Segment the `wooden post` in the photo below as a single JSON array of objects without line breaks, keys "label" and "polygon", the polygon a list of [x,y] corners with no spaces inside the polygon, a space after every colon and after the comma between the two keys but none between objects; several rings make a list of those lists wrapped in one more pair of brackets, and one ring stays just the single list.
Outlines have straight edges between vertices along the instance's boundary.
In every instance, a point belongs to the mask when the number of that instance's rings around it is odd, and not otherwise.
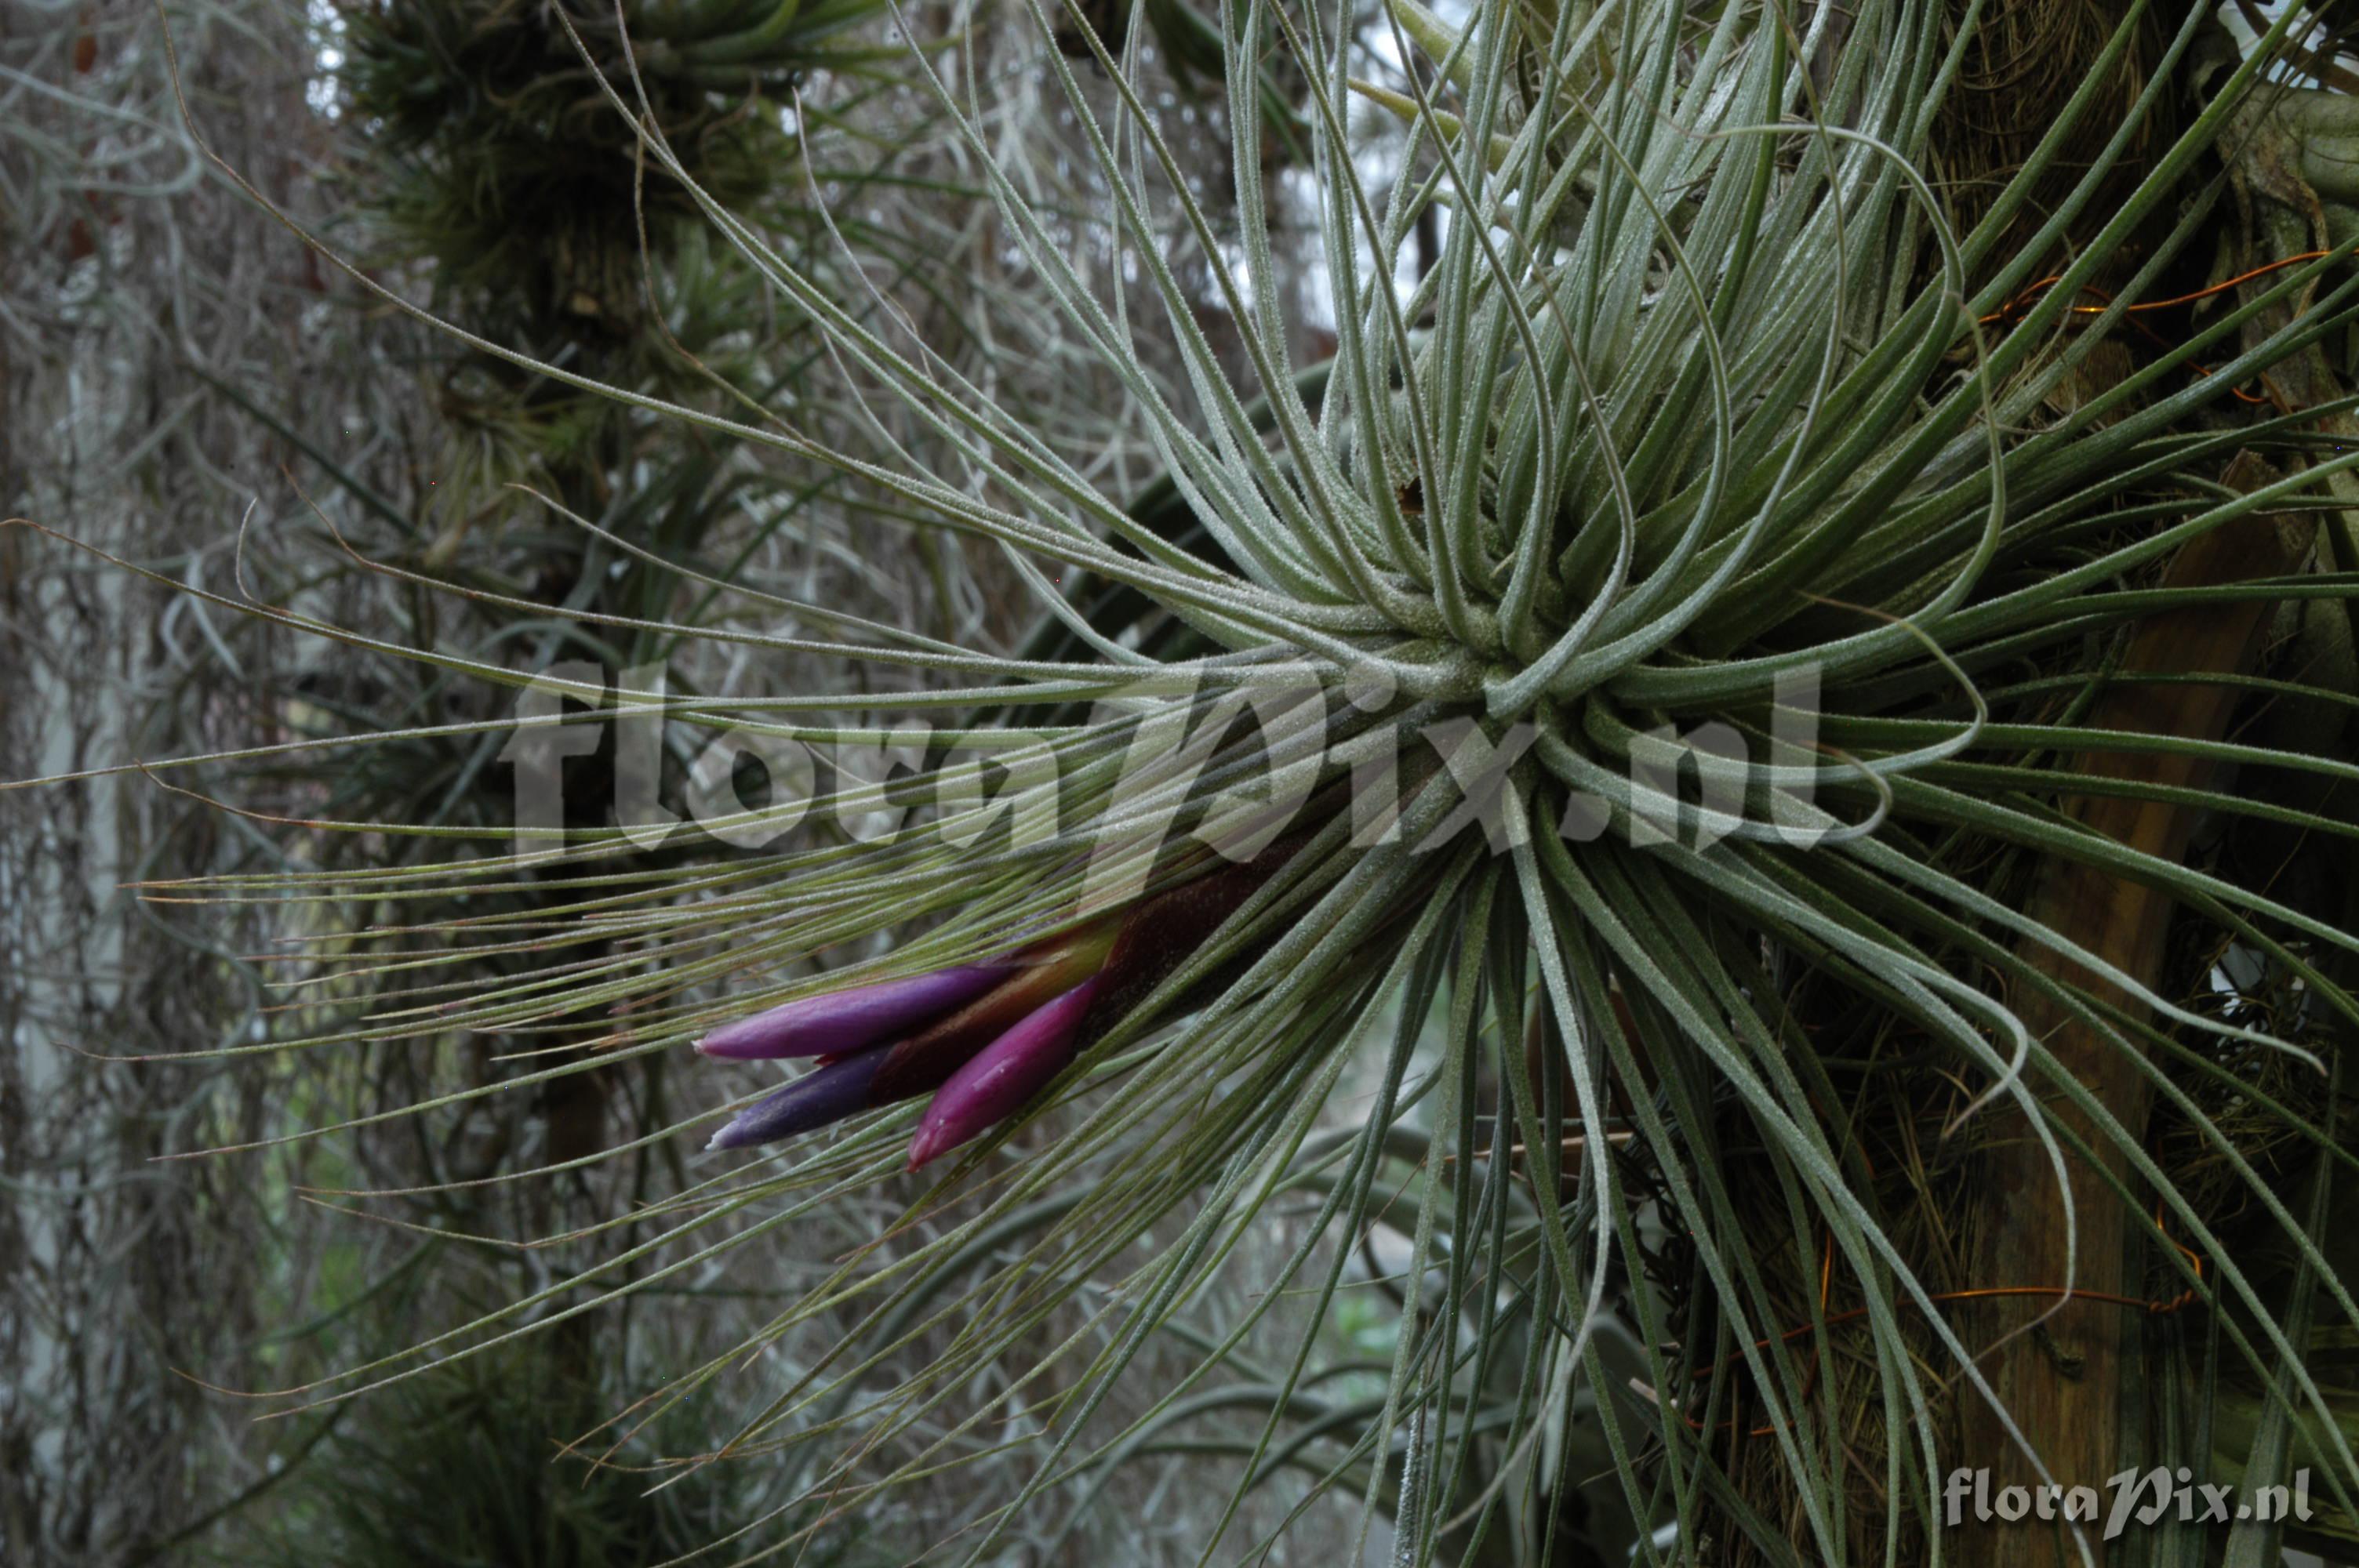
[{"label": "wooden post", "polygon": [[[2077,1301],[1981,1359],[1985,1376],[2056,1483],[2098,1488],[2121,1468],[2120,1422],[2127,1380],[2137,1376],[2143,1313],[2115,1304]],[[1991,1114],[1971,1253],[1974,1286],[2060,1285],[2066,1281],[2066,1229],[2053,1167],[2019,1110]],[[2173,902],[2161,892],[2084,866],[2053,859],[2038,872],[2027,911],[2044,925],[2151,988],[2160,979]],[[2273,606],[2241,602],[2191,606],[2152,616],[2136,631],[2120,668],[2126,674],[2241,672],[2255,656]],[[2027,989],[2010,1000],[2026,1024],[2135,1138],[2145,1130],[2150,1092],[2135,1057]],[[2166,574],[2170,587],[2228,584],[2297,571],[2310,555],[2310,520],[2263,514],[2210,532],[2183,547]],[[2132,1243],[2148,1222],[2125,1209],[2099,1174],[2067,1154],[2077,1241],[2076,1291],[2139,1295]],[[2093,706],[2087,727],[2190,739],[2222,739],[2239,697],[2228,686],[2137,684],[2112,687]],[[2114,796],[2081,796],[2062,803],[2082,824],[2125,845],[2174,862],[2185,855],[2196,814],[2178,805]],[[2062,1526],[2039,1523],[2036,1513],[2022,1523],[1965,1521],[1952,1539],[1965,1563],[1985,1568],[2041,1568],[2081,1561]],[[2038,1475],[1978,1393],[1962,1384],[1962,1445],[1949,1466],[1989,1467],[1992,1497],[2009,1483],[2035,1488]],[[2204,785],[2210,765],[2178,754],[2083,752],[2071,765],[2082,776],[2187,787]],[[1979,1352],[2056,1306],[2054,1297],[1994,1300],[1964,1319],[1966,1345]],[[2025,942],[2018,951],[2033,968],[2118,1001],[2119,991],[2043,946]],[[2128,1164],[2112,1141],[2049,1091],[2056,1121],[2086,1139],[2116,1179]],[[2248,451],[2230,464],[2225,482],[2247,492],[2276,476]],[[2099,1529],[2085,1530],[2093,1556],[2105,1560]]]}]

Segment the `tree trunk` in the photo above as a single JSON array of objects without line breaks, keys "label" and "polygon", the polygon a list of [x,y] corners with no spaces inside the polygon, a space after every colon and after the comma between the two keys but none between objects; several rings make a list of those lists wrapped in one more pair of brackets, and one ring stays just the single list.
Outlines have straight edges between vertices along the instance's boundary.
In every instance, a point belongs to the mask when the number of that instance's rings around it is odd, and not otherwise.
[{"label": "tree trunk", "polygon": [[[2119,1469],[2125,1380],[2137,1375],[2143,1313],[2116,1303],[2028,1296],[1994,1300],[1965,1319],[1967,1345],[1981,1350],[1984,1372],[2054,1483],[2098,1488]],[[1973,1283],[1983,1287],[2062,1285],[2068,1277],[2062,1202],[2048,1156],[2017,1110],[1992,1114],[1972,1256]],[[2173,903],[2163,893],[2060,859],[2042,865],[2027,909],[2035,919],[2152,989],[2160,980]],[[2272,607],[2257,602],[2194,606],[2153,616],[2136,630],[2122,665],[2125,674],[2234,673],[2249,665]],[[2150,1091],[2136,1059],[2115,1044],[2028,990],[2012,999],[2016,1011],[2059,1060],[2134,1137],[2144,1133]],[[2182,548],[2165,579],[2172,587],[2233,583],[2294,571],[2309,556],[2309,519],[2261,514],[2211,532]],[[2133,1218],[2100,1173],[2067,1152],[2077,1244],[2076,1291],[2139,1296],[2144,1280],[2132,1257],[2148,1222]],[[2088,727],[2210,741],[2223,737],[2239,697],[2231,687],[2136,684],[2108,689],[2089,712]],[[2082,824],[2121,843],[2174,862],[2184,855],[2197,814],[2176,805],[2116,797],[2082,797],[2062,802]],[[1970,1505],[1959,1541],[1964,1563],[1994,1568],[2040,1568],[2081,1560],[2060,1524],[1976,1522]],[[1978,1393],[1964,1389],[1959,1465],[1990,1468],[1990,1498],[2010,1484],[2036,1489],[2040,1476]],[[2212,770],[2198,760],[2158,753],[2089,752],[2072,765],[2089,777],[2201,788]],[[2049,1091],[2054,1123],[2086,1139],[2113,1178],[2125,1178],[2128,1162],[2111,1140]],[[2118,1001],[2121,993],[2045,948],[2025,943],[2021,955],[2035,969]],[[2250,492],[2276,476],[2250,452],[2240,454],[2224,477],[2233,489]],[[2105,1543],[2086,1530],[2091,1557],[2104,1562]]]}]

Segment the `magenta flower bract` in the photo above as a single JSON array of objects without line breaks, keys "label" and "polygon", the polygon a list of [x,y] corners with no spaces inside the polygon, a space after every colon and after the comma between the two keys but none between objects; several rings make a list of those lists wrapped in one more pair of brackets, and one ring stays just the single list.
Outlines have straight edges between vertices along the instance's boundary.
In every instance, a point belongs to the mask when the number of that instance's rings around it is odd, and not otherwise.
[{"label": "magenta flower bract", "polygon": [[717,1028],[697,1043],[696,1049],[706,1055],[732,1060],[847,1054],[905,1031],[966,1003],[998,983],[1011,971],[1006,965],[973,965],[951,968],[794,1000]]},{"label": "magenta flower bract", "polygon": [[715,1132],[706,1147],[709,1152],[734,1149],[777,1141],[836,1122],[868,1108],[870,1087],[886,1052],[875,1049],[853,1055],[807,1074],[746,1108]]},{"label": "magenta flower bract", "polygon": [[[1288,839],[1248,862],[1222,868],[1040,941],[1004,958],[801,999],[714,1030],[697,1044],[706,1055],[730,1058],[822,1057],[820,1066],[736,1116],[711,1142],[713,1149],[739,1148],[790,1137],[887,1105],[932,1093],[910,1152],[914,1170],[1013,1114],[1075,1057],[1094,1020],[1110,1026],[1147,1000],[1293,854],[1299,841]],[[1231,970],[1250,960],[1238,954]]]},{"label": "magenta flower bract", "polygon": [[908,1166],[913,1171],[964,1143],[1016,1111],[1074,1058],[1079,1033],[1101,983],[1094,977],[1034,1011],[961,1066],[939,1089],[923,1116],[910,1149]]}]

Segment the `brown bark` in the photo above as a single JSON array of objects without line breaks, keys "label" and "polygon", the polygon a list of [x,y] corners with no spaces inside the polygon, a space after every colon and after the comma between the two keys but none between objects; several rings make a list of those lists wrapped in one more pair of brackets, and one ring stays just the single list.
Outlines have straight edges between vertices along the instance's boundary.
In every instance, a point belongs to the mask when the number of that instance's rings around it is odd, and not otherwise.
[{"label": "brown bark", "polygon": [[[2142,1313],[2096,1300],[2069,1302],[2036,1327],[2015,1333],[2056,1306],[2055,1297],[1994,1300],[1965,1319],[1967,1345],[1982,1349],[2014,1333],[1981,1363],[1999,1398],[2057,1484],[2097,1487],[2121,1468],[2120,1422],[2127,1379],[2137,1376]],[[2066,1230],[2052,1164],[2017,1110],[1992,1116],[1971,1260],[1975,1286],[2060,1286],[2067,1279]],[[2160,979],[2173,902],[2165,894],[2091,868],[2054,859],[2041,867],[2027,911],[2043,925],[2151,988]],[[2120,667],[2128,674],[2236,673],[2254,659],[2272,607],[2264,603],[2202,604],[2156,615],[2138,626]],[[2134,1137],[2146,1128],[2150,1089],[2134,1056],[2027,987],[2011,1000],[2027,1025]],[[2183,546],[2166,576],[2170,586],[2219,585],[2293,572],[2309,555],[2309,520],[2262,514],[2212,531]],[[2076,1291],[2137,1296],[2144,1271],[2132,1271],[2132,1237],[2144,1229],[2099,1173],[2067,1152],[2077,1239]],[[2194,739],[2223,737],[2239,695],[2228,686],[2138,685],[2114,686],[2092,707],[2088,727]],[[2184,856],[2196,815],[2183,806],[2146,800],[2089,795],[2062,803],[2086,827],[2172,862]],[[1965,1522],[1962,1561],[1986,1568],[2038,1568],[2080,1561],[2070,1536],[2034,1517],[2021,1524]],[[1959,1465],[1990,1467],[1992,1494],[2010,1483],[2035,1488],[2038,1472],[2008,1437],[1988,1403],[1964,1389]],[[2207,783],[2209,764],[2178,755],[2119,752],[2082,753],[2072,764],[2086,776],[2190,788]],[[2114,1179],[2125,1177],[2128,1162],[2114,1141],[2051,1091],[2054,1121],[2086,1139]],[[2037,970],[2118,1001],[2119,991],[2042,946],[2025,943],[2020,956]],[[2250,492],[2274,477],[2265,463],[2245,452],[2224,476],[2233,488]],[[2087,1530],[2091,1552],[2102,1563],[2107,1544]]]}]

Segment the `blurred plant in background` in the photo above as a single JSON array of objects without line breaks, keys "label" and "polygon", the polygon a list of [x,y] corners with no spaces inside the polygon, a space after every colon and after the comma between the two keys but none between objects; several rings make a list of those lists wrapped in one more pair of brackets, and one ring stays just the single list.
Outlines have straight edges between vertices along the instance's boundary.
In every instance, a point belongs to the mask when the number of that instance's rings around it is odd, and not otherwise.
[{"label": "blurred plant in background", "polygon": [[[350,171],[351,209],[382,236],[375,250],[429,282],[436,307],[475,334],[647,395],[693,396],[705,381],[748,399],[779,395],[811,346],[766,303],[758,273],[714,244],[701,215],[669,178],[647,181],[636,128],[603,96],[606,77],[635,80],[647,95],[642,113],[681,149],[698,178],[758,222],[798,229],[803,244],[819,237],[796,85],[811,71],[853,71],[885,51],[843,41],[884,9],[878,0],[826,0],[822,5],[549,5],[527,0],[438,0],[348,7],[336,13],[338,107],[365,152]],[[490,354],[444,351],[429,382],[452,438],[432,509],[441,520],[429,559],[449,561],[476,516],[514,507],[501,485],[546,474],[567,502],[601,514],[644,455],[644,427],[625,406],[546,383]],[[695,514],[710,498],[684,493],[675,503]],[[692,549],[694,535],[661,542]]]},{"label": "blurred plant in background", "polygon": [[370,199],[409,249],[430,261],[435,293],[486,334],[545,336],[553,319],[603,323],[619,339],[642,327],[649,268],[666,271],[683,238],[706,232],[693,204],[669,180],[645,181],[636,135],[603,97],[603,79],[633,80],[647,92],[645,113],[681,151],[701,184],[746,211],[791,196],[799,157],[794,92],[805,75],[889,54],[842,46],[839,37],[883,11],[878,0],[828,0],[821,5],[570,5],[562,13],[521,0],[423,0],[423,4],[359,5],[340,11],[343,109],[371,143]]}]

